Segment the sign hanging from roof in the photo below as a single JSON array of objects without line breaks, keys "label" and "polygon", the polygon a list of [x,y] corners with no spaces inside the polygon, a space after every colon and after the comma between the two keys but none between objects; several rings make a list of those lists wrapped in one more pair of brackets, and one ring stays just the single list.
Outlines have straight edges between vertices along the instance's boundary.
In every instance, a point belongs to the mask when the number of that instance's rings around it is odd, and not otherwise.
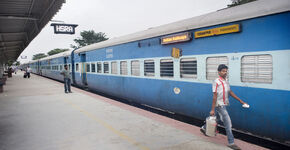
[{"label": "sign hanging from roof", "polygon": [[58,24],[54,23],[50,25],[54,27],[54,33],[57,34],[75,34],[75,28],[79,25],[75,24]]}]

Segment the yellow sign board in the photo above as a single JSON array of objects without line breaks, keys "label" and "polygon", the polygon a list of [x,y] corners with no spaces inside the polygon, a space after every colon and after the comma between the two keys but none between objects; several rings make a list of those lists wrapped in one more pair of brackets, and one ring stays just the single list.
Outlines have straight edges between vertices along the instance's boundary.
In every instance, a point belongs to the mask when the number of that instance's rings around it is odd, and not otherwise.
[{"label": "yellow sign board", "polygon": [[231,33],[240,32],[240,26],[239,24],[236,24],[232,25],[216,28],[200,31],[195,32],[194,34],[195,38],[198,38],[205,37],[218,35]]},{"label": "yellow sign board", "polygon": [[172,48],[172,53],[171,54],[173,58],[177,58],[181,57],[182,54],[181,53],[182,51],[178,48]]},{"label": "yellow sign board", "polygon": [[177,34],[169,36],[163,37],[161,39],[161,44],[168,44],[180,42],[189,41],[191,39],[191,35],[190,32],[184,32],[186,33]]}]

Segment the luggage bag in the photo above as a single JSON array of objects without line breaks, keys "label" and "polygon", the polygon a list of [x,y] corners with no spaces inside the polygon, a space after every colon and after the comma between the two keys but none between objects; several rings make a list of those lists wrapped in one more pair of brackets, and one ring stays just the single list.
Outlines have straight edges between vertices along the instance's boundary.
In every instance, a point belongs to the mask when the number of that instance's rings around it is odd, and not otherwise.
[{"label": "luggage bag", "polygon": [[206,129],[205,134],[208,136],[212,136],[210,137],[215,136],[216,136],[216,129],[217,127],[216,116],[210,116],[206,118]]}]

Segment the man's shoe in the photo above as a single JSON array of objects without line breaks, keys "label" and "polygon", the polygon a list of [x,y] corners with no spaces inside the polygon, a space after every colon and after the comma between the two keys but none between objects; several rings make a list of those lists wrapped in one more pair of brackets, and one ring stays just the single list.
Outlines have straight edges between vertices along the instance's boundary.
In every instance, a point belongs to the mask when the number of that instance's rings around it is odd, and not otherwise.
[{"label": "man's shoe", "polygon": [[68,93],[66,90],[65,93]]},{"label": "man's shoe", "polygon": [[206,136],[207,136],[205,132],[205,129],[201,128],[200,129],[201,134],[202,133]]},{"label": "man's shoe", "polygon": [[228,145],[228,147],[234,150],[240,150],[242,149],[235,144],[230,144],[232,145]]},{"label": "man's shoe", "polygon": [[72,93],[72,91],[69,91],[69,93]]}]

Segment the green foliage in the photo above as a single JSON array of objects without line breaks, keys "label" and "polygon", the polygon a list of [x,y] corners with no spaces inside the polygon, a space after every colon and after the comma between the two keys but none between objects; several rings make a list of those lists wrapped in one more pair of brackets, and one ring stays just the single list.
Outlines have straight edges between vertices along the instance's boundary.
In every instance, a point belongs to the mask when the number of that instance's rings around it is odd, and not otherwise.
[{"label": "green foliage", "polygon": [[39,53],[34,55],[33,56],[32,60],[35,60],[40,59],[48,56],[43,53]]},{"label": "green foliage", "polygon": [[14,61],[13,60],[9,60],[7,63],[7,64],[9,67],[13,65]]},{"label": "green foliage", "polygon": [[50,51],[47,53],[49,56],[57,54],[63,52],[70,50],[68,49],[63,49],[58,48],[54,49]]},{"label": "green foliage", "polygon": [[77,46],[71,44],[71,47],[75,49],[78,48],[84,47],[84,46],[96,43],[107,40],[109,39],[107,38],[105,33],[101,32],[95,33],[95,31],[94,30],[90,30],[88,31],[83,31],[79,34],[81,34],[81,39],[79,36],[76,40],[75,38],[74,41],[77,45]]},{"label": "green foliage", "polygon": [[232,7],[240,5],[254,1],[257,1],[255,0],[231,0],[233,1],[232,4],[228,5],[228,7]]},{"label": "green foliage", "polygon": [[15,64],[17,66],[21,65],[20,64],[20,61],[16,61]]},{"label": "green foliage", "polygon": [[20,61],[16,61],[10,60],[6,63],[9,67],[13,65],[19,66],[20,65]]}]

